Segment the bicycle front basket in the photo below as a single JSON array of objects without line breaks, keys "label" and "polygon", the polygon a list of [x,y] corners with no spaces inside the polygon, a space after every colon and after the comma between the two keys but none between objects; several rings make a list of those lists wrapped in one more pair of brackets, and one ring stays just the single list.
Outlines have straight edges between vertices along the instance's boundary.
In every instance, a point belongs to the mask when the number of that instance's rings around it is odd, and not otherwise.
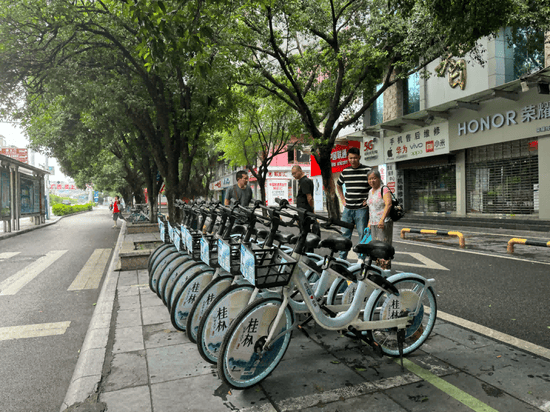
[{"label": "bicycle front basket", "polygon": [[246,264],[247,268],[241,268],[241,271],[248,271],[244,277],[260,289],[267,288],[271,288],[281,286],[286,286],[289,282],[297,262],[291,257],[283,252],[279,249],[268,249],[259,253],[255,251],[253,259],[250,255]]}]

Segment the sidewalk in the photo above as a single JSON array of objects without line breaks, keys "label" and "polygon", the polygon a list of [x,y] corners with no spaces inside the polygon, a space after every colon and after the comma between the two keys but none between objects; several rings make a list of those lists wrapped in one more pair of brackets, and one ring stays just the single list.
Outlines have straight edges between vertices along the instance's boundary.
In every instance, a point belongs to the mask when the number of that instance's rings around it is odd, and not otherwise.
[{"label": "sidewalk", "polygon": [[45,223],[39,224],[32,223],[30,218],[20,218],[20,230],[16,231],[12,228],[12,232],[4,232],[2,222],[0,222],[0,241],[6,239],[31,231],[47,226],[57,223],[58,220],[62,218],[61,216],[56,216],[52,214],[49,219],[46,220]]},{"label": "sidewalk", "polygon": [[72,411],[147,412],[192,411],[429,411],[550,411],[550,350],[517,342],[523,349],[500,342],[498,333],[491,338],[470,329],[476,325],[457,326],[463,321],[440,312],[433,334],[423,347],[404,360],[405,370],[392,358],[379,358],[362,344],[310,324],[308,337],[296,330],[289,348],[278,368],[259,385],[244,391],[229,390],[217,376],[216,368],[202,360],[195,345],[172,327],[167,310],[160,299],[149,289],[147,270],[113,271],[119,251],[134,242],[124,223],[106,279],[62,410]]}]

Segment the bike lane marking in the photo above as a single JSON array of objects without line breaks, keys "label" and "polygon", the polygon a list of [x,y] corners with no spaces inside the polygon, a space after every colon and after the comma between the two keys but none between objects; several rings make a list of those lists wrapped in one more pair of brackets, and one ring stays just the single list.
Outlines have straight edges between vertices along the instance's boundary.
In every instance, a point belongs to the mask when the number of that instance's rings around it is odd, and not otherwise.
[{"label": "bike lane marking", "polygon": [[[472,396],[425,369],[417,365],[408,359],[403,358],[403,366],[411,372],[458,401],[477,412],[499,412],[478,399]],[[400,363],[400,359],[395,359],[395,362]]]},{"label": "bike lane marking", "polygon": [[4,253],[0,253],[0,261],[8,259],[20,253],[21,252],[2,252]]},{"label": "bike lane marking", "polygon": [[0,341],[29,338],[59,335],[64,334],[71,323],[69,320],[64,322],[48,323],[27,325],[7,327],[0,327]]},{"label": "bike lane marking", "polygon": [[91,289],[96,289],[98,288],[106,266],[108,262],[111,251],[110,247],[107,249],[96,249],[83,267],[67,290],[69,291]]},{"label": "bike lane marking", "polygon": [[[449,271],[449,269],[421,254],[416,252],[402,252],[396,251],[395,254],[409,255],[422,263],[416,263],[400,262],[392,259],[392,266],[396,265],[429,269],[442,270]],[[349,259],[358,259],[358,255],[351,251],[347,254]]]},{"label": "bike lane marking", "polygon": [[40,258],[15,274],[6,279],[0,283],[0,295],[14,295],[46,269],[58,259],[65,254],[68,250],[56,250],[45,253],[47,254]]}]

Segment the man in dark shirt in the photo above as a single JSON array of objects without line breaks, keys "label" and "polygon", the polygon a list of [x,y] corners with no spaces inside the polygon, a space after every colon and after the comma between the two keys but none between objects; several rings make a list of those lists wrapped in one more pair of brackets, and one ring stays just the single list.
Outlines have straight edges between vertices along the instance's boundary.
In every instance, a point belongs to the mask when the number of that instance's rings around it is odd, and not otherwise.
[{"label": "man in dark shirt", "polygon": [[296,202],[297,207],[303,208],[310,212],[314,212],[314,204],[313,193],[314,189],[313,182],[307,177],[303,171],[300,166],[296,165],[297,166],[293,166],[291,172],[294,179],[298,180],[299,186]]},{"label": "man in dark shirt", "polygon": [[225,205],[229,205],[232,198],[236,199],[241,206],[248,206],[253,197],[252,191],[248,184],[248,174],[245,170],[237,171],[236,177],[237,183],[227,189],[225,197]]},{"label": "man in dark shirt", "polygon": [[[360,163],[360,153],[358,148],[351,147],[348,151],[348,159],[350,166],[342,171],[337,183],[337,189],[341,199],[344,199],[343,204],[344,208],[342,216],[343,221],[355,224],[360,240],[365,232],[364,231],[368,226],[369,215],[368,214],[367,199],[370,188],[368,181],[367,174],[370,172],[371,168]],[[352,233],[352,229],[343,229],[343,236],[351,239]],[[345,260],[348,252],[340,252],[340,257]],[[346,193],[344,194],[342,187],[345,183]]]}]

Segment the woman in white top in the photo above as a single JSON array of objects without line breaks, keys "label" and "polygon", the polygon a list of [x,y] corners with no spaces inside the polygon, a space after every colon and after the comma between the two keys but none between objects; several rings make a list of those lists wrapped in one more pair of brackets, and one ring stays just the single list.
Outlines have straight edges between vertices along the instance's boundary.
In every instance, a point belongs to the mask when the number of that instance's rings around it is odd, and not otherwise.
[{"label": "woman in white top", "polygon": [[[393,232],[393,222],[390,218],[389,215],[392,204],[392,198],[389,190],[385,185],[382,190],[381,177],[379,171],[371,171],[368,175],[368,182],[371,187],[367,202],[369,209],[369,225],[371,232],[372,239],[382,241],[391,245]],[[390,269],[392,263],[388,260],[379,259],[377,264],[384,269]]]}]

